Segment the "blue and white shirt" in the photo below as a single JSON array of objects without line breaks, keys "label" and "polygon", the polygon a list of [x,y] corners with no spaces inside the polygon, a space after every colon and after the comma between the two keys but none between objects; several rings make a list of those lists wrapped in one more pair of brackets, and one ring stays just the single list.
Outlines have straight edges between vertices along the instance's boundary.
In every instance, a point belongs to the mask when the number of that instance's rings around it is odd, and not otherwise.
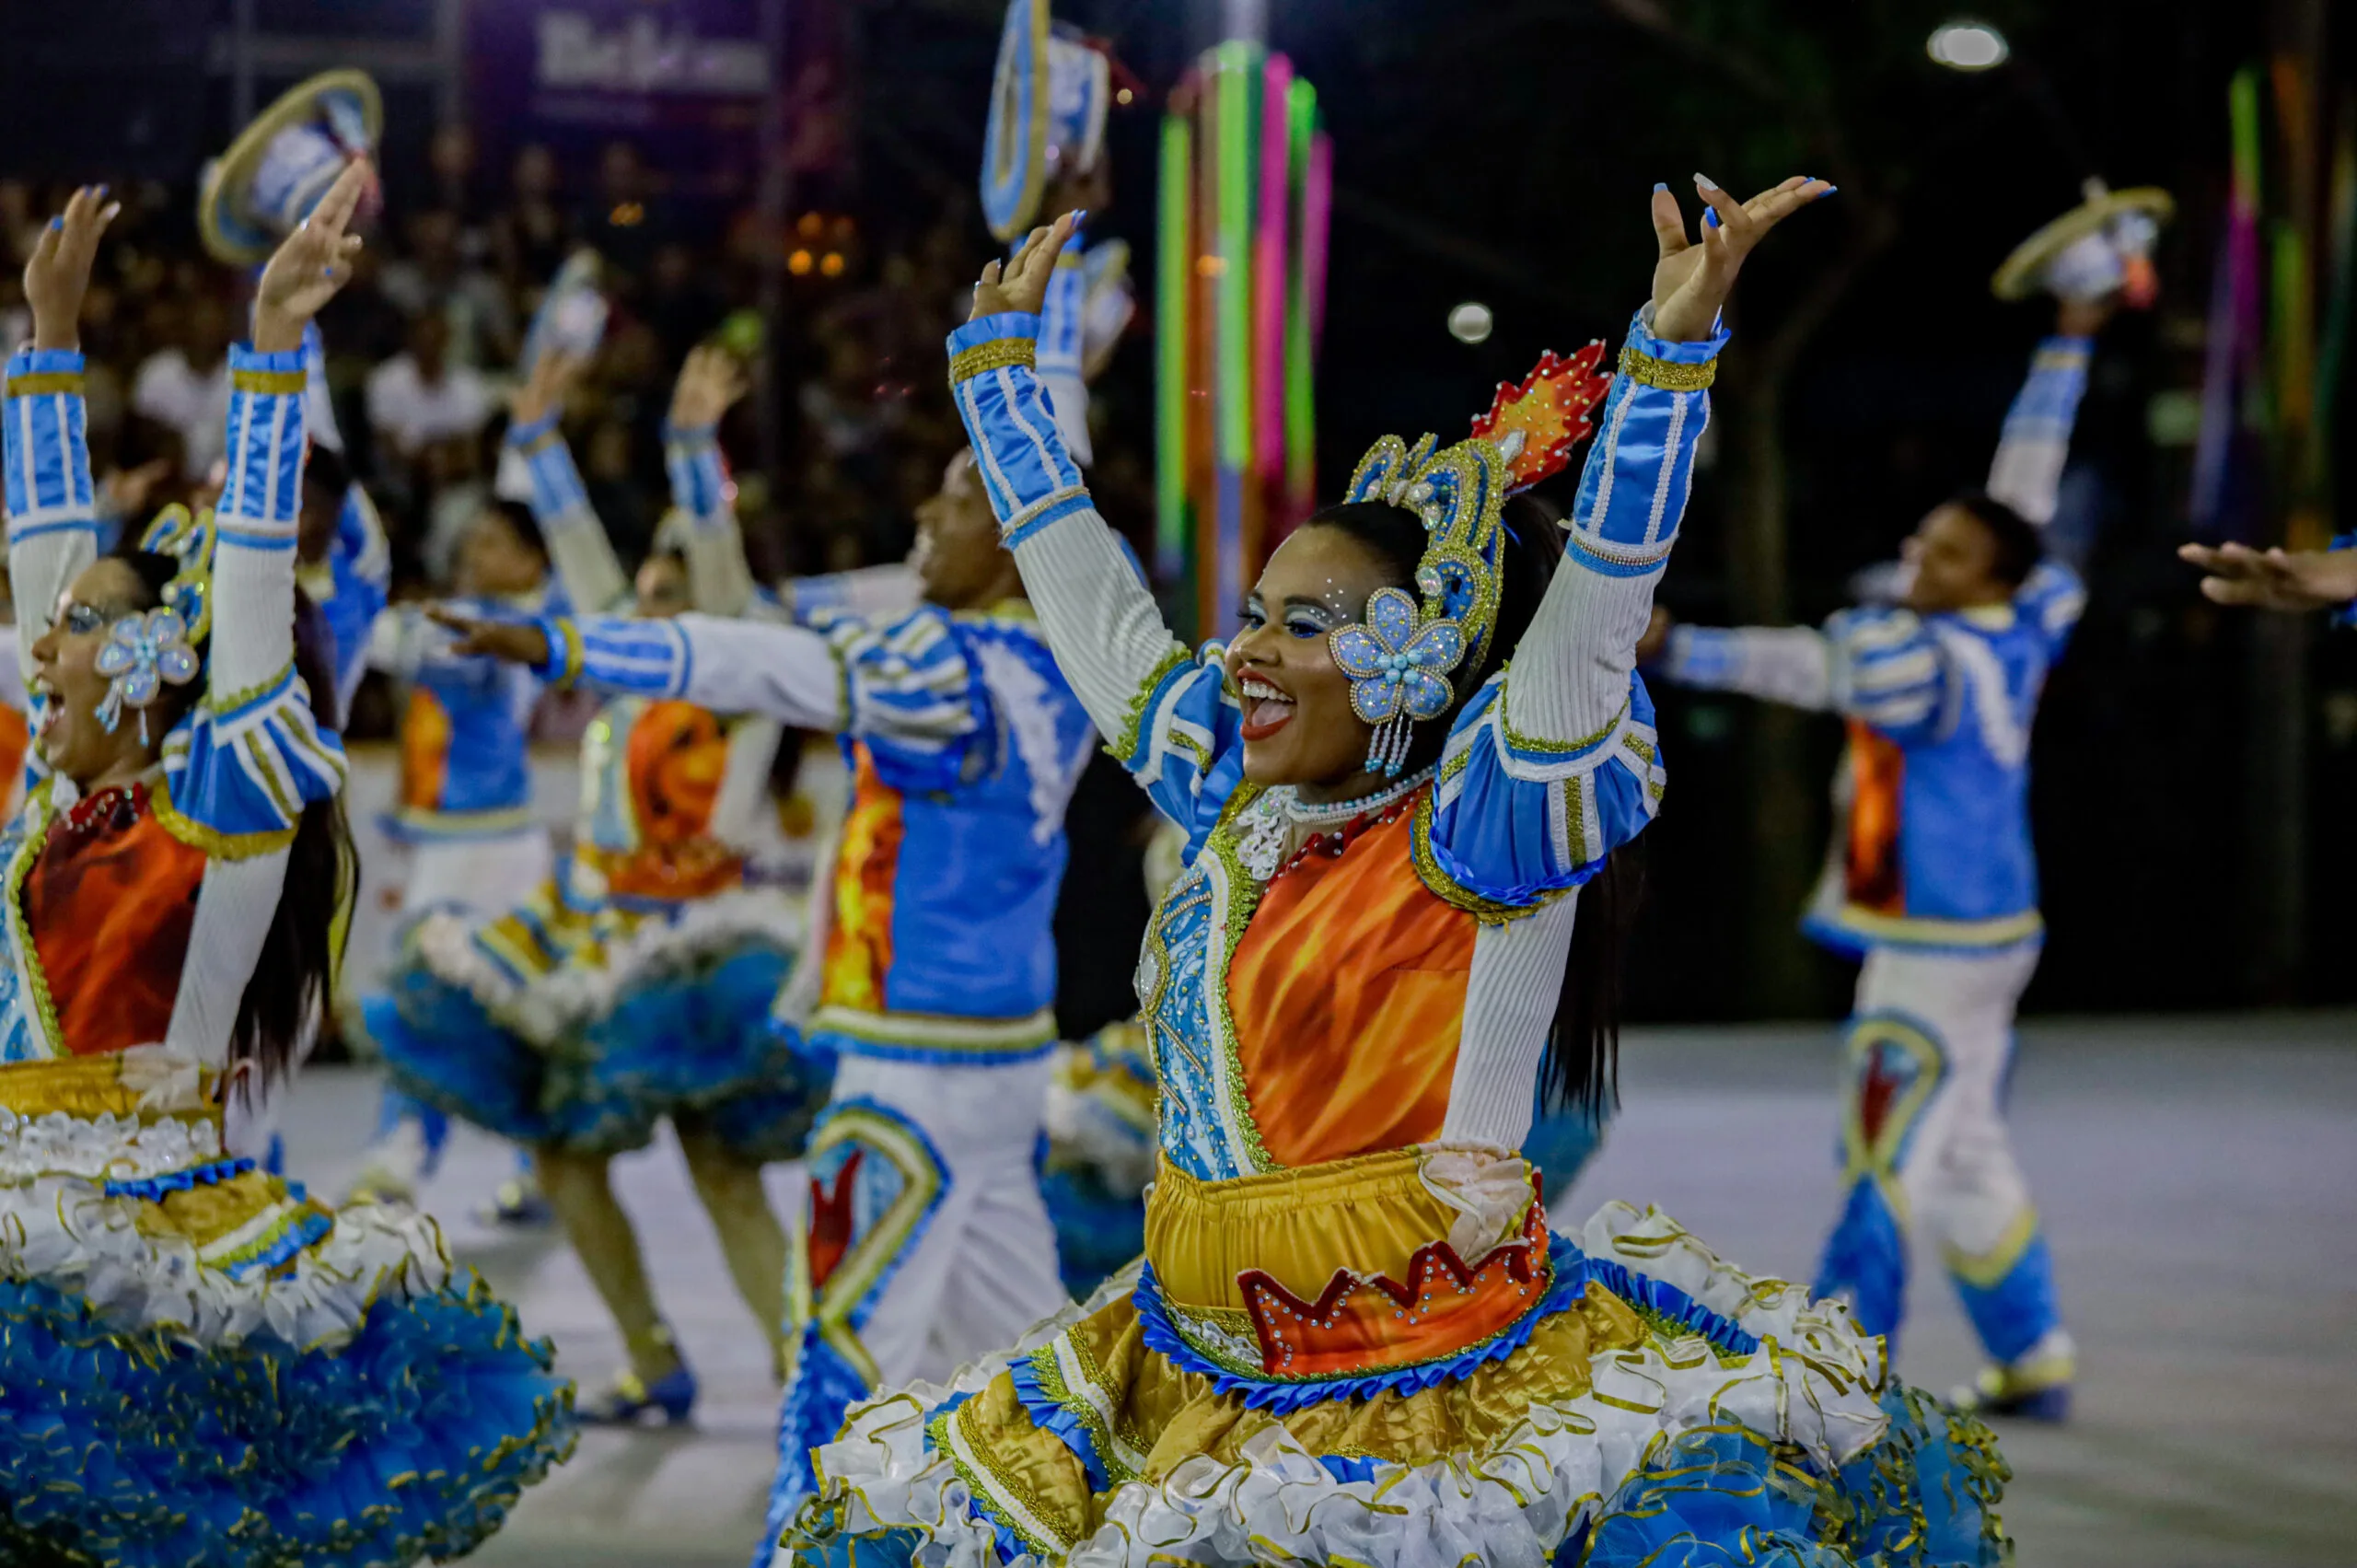
[{"label": "blue and white shirt", "polygon": [[[2042,687],[2084,608],[2084,586],[2070,568],[2050,559],[2038,566],[2009,602],[1928,615],[1899,608],[1859,608],[1835,614],[1821,630],[1676,628],[1663,661],[1667,679],[1840,713],[1850,724],[1851,745],[1837,791],[1845,821],[1804,928],[1830,947],[1858,955],[1876,947],[1971,953],[2000,950],[2041,939],[2038,876],[2028,808],[2030,736]],[[2092,348],[2087,340],[2054,338],[2043,343],[2008,414],[1989,491],[2040,527],[2050,519]]]},{"label": "blue and white shirt", "polygon": [[1067,854],[1062,814],[1095,742],[1087,719],[1051,657],[1028,605],[1017,601],[960,613],[928,605],[892,621],[821,610],[804,626],[695,614],[660,620],[543,618],[552,654],[545,676],[617,695],[685,700],[721,714],[761,714],[791,726],[841,734],[853,773],[853,796],[840,840],[817,1003],[804,1034],[819,1050],[901,1060],[978,1063],[1028,1059],[1054,1044],[1052,914]]}]

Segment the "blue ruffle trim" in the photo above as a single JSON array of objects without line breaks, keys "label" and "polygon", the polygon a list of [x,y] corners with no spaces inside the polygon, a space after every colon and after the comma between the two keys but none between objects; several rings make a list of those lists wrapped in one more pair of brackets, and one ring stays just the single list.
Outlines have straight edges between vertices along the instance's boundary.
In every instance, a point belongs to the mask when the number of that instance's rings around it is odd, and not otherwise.
[{"label": "blue ruffle trim", "polygon": [[1083,1464],[1094,1491],[1101,1493],[1110,1489],[1110,1476],[1087,1428],[1071,1411],[1041,1389],[1034,1365],[1028,1356],[1016,1357],[1009,1370],[1014,1392],[1035,1426],[1057,1435]]},{"label": "blue ruffle trim", "polygon": [[[199,1186],[221,1183],[257,1169],[255,1159],[240,1157],[225,1159],[157,1177],[125,1180],[108,1180],[102,1190],[107,1198],[125,1198],[159,1202],[167,1194],[188,1191]],[[273,1136],[273,1152],[279,1147]]]},{"label": "blue ruffle trim", "polygon": [[1778,1466],[1772,1448],[1758,1434],[1738,1427],[1703,1427],[1680,1434],[1617,1491],[1590,1530],[1585,1568],[1721,1568],[1738,1560],[1749,1568],[1852,1568],[1867,1558],[1854,1558],[1823,1540],[1814,1516],[1823,1487],[1794,1468]]},{"label": "blue ruffle trim", "polygon": [[1747,1357],[1757,1353],[1761,1342],[1728,1318],[1702,1305],[1681,1289],[1637,1272],[1614,1260],[1588,1257],[1585,1260],[1589,1278],[1646,1316],[1663,1318],[1706,1340],[1718,1350],[1730,1355]]},{"label": "blue ruffle trim", "polygon": [[[234,1280],[240,1280],[257,1271],[269,1272],[327,1237],[334,1226],[329,1215],[317,1212],[300,1215],[276,1237],[265,1249],[252,1257],[224,1265],[221,1271]],[[302,1202],[302,1193],[290,1185],[289,1197],[296,1202]]]},{"label": "blue ruffle trim", "polygon": [[1492,1339],[1456,1355],[1423,1364],[1353,1376],[1279,1381],[1237,1373],[1199,1353],[1180,1337],[1162,1299],[1151,1263],[1144,1267],[1132,1295],[1144,1345],[1181,1369],[1209,1376],[1216,1393],[1238,1397],[1246,1407],[1282,1415],[1336,1400],[1370,1397],[1387,1390],[1407,1396],[1464,1376],[1487,1363],[1504,1360],[1526,1343],[1539,1320],[1574,1306],[1585,1291],[1590,1260],[1566,1238],[1550,1235],[1550,1255],[1555,1281],[1531,1311]]},{"label": "blue ruffle trim", "polygon": [[1827,1242],[1811,1295],[1817,1298],[1846,1297],[1863,1331],[1887,1339],[1891,1356],[1897,1355],[1897,1335],[1903,1317],[1909,1270],[1907,1238],[1870,1175],[1852,1183],[1843,1212]]},{"label": "blue ruffle trim", "polygon": [[733,1153],[761,1161],[797,1157],[832,1078],[831,1061],[772,1019],[771,1007],[790,967],[787,957],[767,942],[749,940],[685,971],[667,973],[627,989],[605,1016],[544,1053],[499,1024],[470,993],[412,963],[395,976],[391,993],[367,1003],[363,1016],[397,1089],[512,1141],[608,1155],[643,1147],[665,1117],[694,1112]]},{"label": "blue ruffle trim", "polygon": [[552,1374],[550,1347],[523,1338],[513,1313],[469,1273],[465,1287],[403,1303],[380,1298],[343,1348],[300,1351],[252,1341],[238,1348],[201,1351],[161,1335],[117,1332],[99,1320],[85,1302],[34,1282],[0,1281],[0,1561],[94,1560],[116,1568],[240,1568],[300,1562],[401,1565],[465,1555],[497,1529],[520,1492],[571,1453],[571,1383]]},{"label": "blue ruffle trim", "polygon": [[[1001,1564],[1012,1563],[1029,1551],[1020,1537],[984,1505],[981,1498],[969,1491],[968,1516],[988,1525],[993,1532],[996,1555]],[[928,1414],[923,1446],[928,1455],[935,1452],[931,1427],[932,1421],[950,1416],[973,1395],[970,1391],[954,1395]],[[1097,1483],[1101,1487],[1104,1481],[1099,1473]]]},{"label": "blue ruffle trim", "polygon": [[763,1549],[755,1554],[754,1568],[769,1568],[771,1550],[817,1486],[810,1450],[832,1441],[841,1430],[849,1408],[873,1392],[861,1374],[825,1341],[815,1325],[805,1328],[793,1375],[781,1400],[778,1430],[779,1462],[768,1503]]}]

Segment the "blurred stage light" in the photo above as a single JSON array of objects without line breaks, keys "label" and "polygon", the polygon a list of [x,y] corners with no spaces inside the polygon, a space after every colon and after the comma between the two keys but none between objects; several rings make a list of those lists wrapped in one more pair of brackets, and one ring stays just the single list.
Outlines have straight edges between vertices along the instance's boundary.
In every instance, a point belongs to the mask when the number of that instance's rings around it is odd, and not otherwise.
[{"label": "blurred stage light", "polygon": [[2011,52],[2005,39],[1993,26],[1975,20],[1960,19],[1945,24],[1934,31],[1927,42],[1927,52],[1933,61],[1951,69],[1965,72],[1978,72],[1992,68],[2003,63]]},{"label": "blurred stage light", "polygon": [[807,275],[811,272],[814,262],[812,253],[807,250],[797,249],[786,259],[789,272],[797,276]]},{"label": "blurred stage light", "polygon": [[845,263],[843,256],[840,253],[831,251],[825,254],[819,266],[822,275],[830,278],[840,276],[844,270]]},{"label": "blurred stage light", "polygon": [[1493,312],[1483,303],[1468,301],[1453,308],[1447,319],[1447,329],[1453,337],[1469,345],[1478,345],[1487,341],[1492,335],[1494,325]]}]

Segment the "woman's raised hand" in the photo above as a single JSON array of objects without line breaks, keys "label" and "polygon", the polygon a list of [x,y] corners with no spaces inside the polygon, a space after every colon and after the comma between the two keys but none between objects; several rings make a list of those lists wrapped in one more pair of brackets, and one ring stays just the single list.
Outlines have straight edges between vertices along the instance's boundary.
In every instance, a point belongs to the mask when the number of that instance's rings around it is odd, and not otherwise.
[{"label": "woman's raised hand", "polygon": [[42,350],[73,350],[78,347],[78,320],[100,237],[120,209],[120,203],[107,201],[108,187],[100,185],[77,189],[64,210],[41,233],[24,272],[23,285],[34,323],[34,347]]},{"label": "woman's raised hand", "polygon": [[367,160],[356,159],[348,165],[305,220],[283,241],[265,267],[257,287],[254,318],[254,348],[262,353],[283,353],[299,347],[304,326],[352,276],[352,261],[363,245],[359,236],[345,232],[374,176]]},{"label": "woman's raised hand", "polygon": [[1002,313],[1039,313],[1057,261],[1078,221],[1079,213],[1066,213],[1051,225],[1034,229],[1010,261],[993,261],[986,266],[976,286],[970,321]]},{"label": "woman's raised hand", "polygon": [[587,357],[551,348],[537,357],[523,383],[510,396],[510,418],[519,427],[535,424],[550,412],[563,409],[587,366]]},{"label": "woman's raised hand", "polygon": [[1663,186],[1656,186],[1652,200],[1652,218],[1660,249],[1653,289],[1653,335],[1666,342],[1695,342],[1709,339],[1746,258],[1769,230],[1791,214],[1832,192],[1837,188],[1822,180],[1795,176],[1742,203],[1706,178],[1697,173],[1694,184],[1709,210],[1698,239],[1689,238],[1678,201]]},{"label": "woman's raised hand", "polygon": [[668,420],[674,430],[709,430],[749,389],[749,380],[743,363],[727,349],[707,343],[690,350],[675,385]]}]

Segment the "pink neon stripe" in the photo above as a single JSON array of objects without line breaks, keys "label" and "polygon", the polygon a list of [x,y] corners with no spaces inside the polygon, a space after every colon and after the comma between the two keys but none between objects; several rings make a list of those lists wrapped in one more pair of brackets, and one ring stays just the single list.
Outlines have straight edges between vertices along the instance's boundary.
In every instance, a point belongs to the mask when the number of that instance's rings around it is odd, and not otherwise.
[{"label": "pink neon stripe", "polygon": [[1322,132],[1314,134],[1304,197],[1303,247],[1306,293],[1310,303],[1313,354],[1322,342],[1326,308],[1326,293],[1333,169],[1331,138]]},{"label": "pink neon stripe", "polygon": [[1284,384],[1285,380],[1284,333],[1287,284],[1287,218],[1291,201],[1289,93],[1294,73],[1287,56],[1276,54],[1267,62],[1261,107],[1262,152],[1254,276],[1256,301],[1254,357],[1255,446],[1253,468],[1256,479],[1281,483],[1285,470]]}]

